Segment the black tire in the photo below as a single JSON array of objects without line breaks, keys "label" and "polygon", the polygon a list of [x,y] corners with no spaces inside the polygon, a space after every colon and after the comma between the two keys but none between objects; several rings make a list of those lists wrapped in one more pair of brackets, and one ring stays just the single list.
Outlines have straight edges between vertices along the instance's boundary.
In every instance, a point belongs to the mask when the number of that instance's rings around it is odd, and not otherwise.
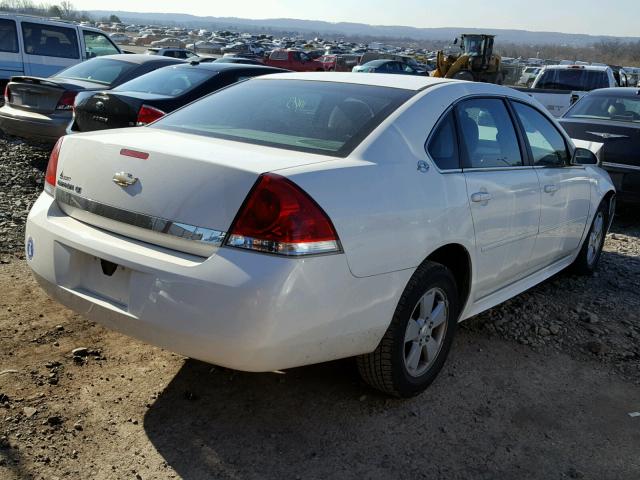
[{"label": "black tire", "polygon": [[460,70],[454,74],[452,78],[454,79],[468,81],[475,81],[475,77],[471,71],[467,70]]},{"label": "black tire", "polygon": [[[442,368],[448,355],[455,332],[460,311],[460,304],[456,282],[449,269],[440,264],[427,261],[418,268],[411,278],[400,299],[389,327],[375,351],[358,357],[357,362],[359,372],[366,383],[387,394],[399,397],[412,397],[424,391],[434,380]],[[410,373],[406,358],[408,345],[413,348],[415,342],[405,342],[408,324],[416,315],[419,301],[430,291],[437,291],[438,298],[442,297],[441,302],[446,302],[446,318],[438,329],[444,327],[437,352],[431,360],[423,362],[424,372],[415,371],[416,375]],[[429,334],[429,339],[436,339],[435,327]],[[418,362],[424,357],[421,349]],[[431,312],[437,312],[435,308]]]},{"label": "black tire", "polygon": [[[610,213],[610,202],[613,200],[603,200],[599,206],[595,214],[590,228],[583,242],[583,245],[576,259],[570,267],[571,272],[580,275],[591,275],[596,271],[606,237]],[[593,244],[593,240],[594,232],[597,227],[599,221],[602,221],[602,232],[595,246],[595,251],[590,251]]]}]

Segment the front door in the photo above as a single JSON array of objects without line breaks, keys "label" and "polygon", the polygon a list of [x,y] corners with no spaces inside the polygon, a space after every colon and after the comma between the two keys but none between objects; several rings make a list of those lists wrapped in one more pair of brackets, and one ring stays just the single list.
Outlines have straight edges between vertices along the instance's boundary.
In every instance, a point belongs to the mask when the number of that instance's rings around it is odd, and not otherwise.
[{"label": "front door", "polygon": [[476,243],[475,292],[473,301],[477,301],[526,276],[530,271],[530,261],[538,230],[540,211],[540,189],[537,175],[533,167],[526,165],[522,149],[510,114],[503,100],[498,98],[479,98],[467,100],[459,104],[456,111],[461,135],[463,168],[474,226]]},{"label": "front door", "polygon": [[532,261],[539,268],[543,268],[576,252],[584,232],[590,208],[590,181],[583,166],[570,166],[570,152],[563,136],[546,116],[532,107],[519,102],[513,101],[512,105],[522,125],[530,153],[541,186],[541,205],[540,228],[533,254]]}]

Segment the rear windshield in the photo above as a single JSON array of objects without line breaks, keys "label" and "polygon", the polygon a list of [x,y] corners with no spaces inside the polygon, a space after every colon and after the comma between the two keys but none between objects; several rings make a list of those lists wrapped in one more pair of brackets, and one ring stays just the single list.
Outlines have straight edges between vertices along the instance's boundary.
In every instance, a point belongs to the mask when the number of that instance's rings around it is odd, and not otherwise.
[{"label": "rear windshield", "polygon": [[606,95],[591,95],[583,97],[566,115],[566,118],[577,118],[618,121],[640,123],[640,98],[632,97],[619,97]]},{"label": "rear windshield", "polygon": [[112,59],[102,58],[95,58],[75,65],[55,75],[55,77],[89,81],[105,85],[111,85],[116,80],[137,66],[136,64]]},{"label": "rear windshield", "polygon": [[137,92],[164,95],[174,97],[181,95],[203,83],[218,73],[192,67],[188,68],[175,66],[168,66],[151,72],[136,78],[115,88],[114,91]]},{"label": "rear windshield", "polygon": [[551,69],[542,73],[535,88],[546,89],[581,91],[589,91],[595,89],[609,87],[608,83],[608,79],[606,71],[597,71],[581,69]]},{"label": "rear windshield", "polygon": [[225,139],[300,151],[338,156],[346,156],[375,128],[391,113],[415,93],[408,90],[384,87],[327,82],[296,80],[265,80],[247,81],[220,91],[182,109],[154,123],[151,127],[174,130]]}]

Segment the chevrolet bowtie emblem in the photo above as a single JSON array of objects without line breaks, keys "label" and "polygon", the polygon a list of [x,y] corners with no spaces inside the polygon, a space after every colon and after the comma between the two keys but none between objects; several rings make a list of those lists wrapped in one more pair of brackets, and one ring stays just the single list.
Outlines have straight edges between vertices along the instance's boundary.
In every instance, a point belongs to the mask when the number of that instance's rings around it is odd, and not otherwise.
[{"label": "chevrolet bowtie emblem", "polygon": [[126,187],[130,186],[134,184],[138,181],[138,178],[129,173],[125,172],[116,172],[113,177],[113,182],[122,187]]},{"label": "chevrolet bowtie emblem", "polygon": [[626,135],[619,134],[615,134],[603,132],[597,132],[587,131],[586,133],[603,138],[604,139],[611,139],[628,138],[628,136]]}]

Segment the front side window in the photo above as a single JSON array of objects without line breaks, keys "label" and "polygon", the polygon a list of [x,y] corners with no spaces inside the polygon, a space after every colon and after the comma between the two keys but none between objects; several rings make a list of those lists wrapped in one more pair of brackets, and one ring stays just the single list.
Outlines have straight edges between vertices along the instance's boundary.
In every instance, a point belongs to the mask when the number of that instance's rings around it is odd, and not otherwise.
[{"label": "front side window", "polygon": [[119,54],[120,52],[114,44],[103,34],[96,32],[88,31],[84,30],[83,35],[87,58],[91,58],[99,56]]},{"label": "front side window", "polygon": [[346,156],[376,127],[391,113],[415,93],[404,89],[306,80],[250,80],[217,92],[167,116],[149,127],[173,130],[235,141],[313,153]]},{"label": "front side window", "polygon": [[18,53],[18,42],[16,24],[13,20],[0,19],[0,52]]},{"label": "front side window", "polygon": [[525,134],[533,156],[533,161],[535,166],[563,166],[567,164],[569,160],[569,156],[564,138],[549,120],[539,112],[533,108],[518,102],[513,102],[514,108],[524,128]]},{"label": "front side window", "polygon": [[449,112],[443,121],[441,121],[434,134],[428,146],[428,152],[431,157],[438,167],[442,170],[459,169],[460,167],[458,151],[458,144],[454,117],[453,112]]},{"label": "front side window", "polygon": [[461,138],[466,152],[463,163],[464,168],[498,168],[523,166],[523,161],[514,126],[504,103],[501,99],[474,99],[465,101],[458,105],[457,109]]},{"label": "front side window", "polygon": [[22,26],[24,45],[26,54],[53,57],[79,59],[78,41],[75,29],[35,23],[22,22]]},{"label": "front side window", "polygon": [[107,58],[95,58],[70,67],[55,75],[57,77],[88,81],[106,85],[110,85],[137,66],[136,64]]}]

